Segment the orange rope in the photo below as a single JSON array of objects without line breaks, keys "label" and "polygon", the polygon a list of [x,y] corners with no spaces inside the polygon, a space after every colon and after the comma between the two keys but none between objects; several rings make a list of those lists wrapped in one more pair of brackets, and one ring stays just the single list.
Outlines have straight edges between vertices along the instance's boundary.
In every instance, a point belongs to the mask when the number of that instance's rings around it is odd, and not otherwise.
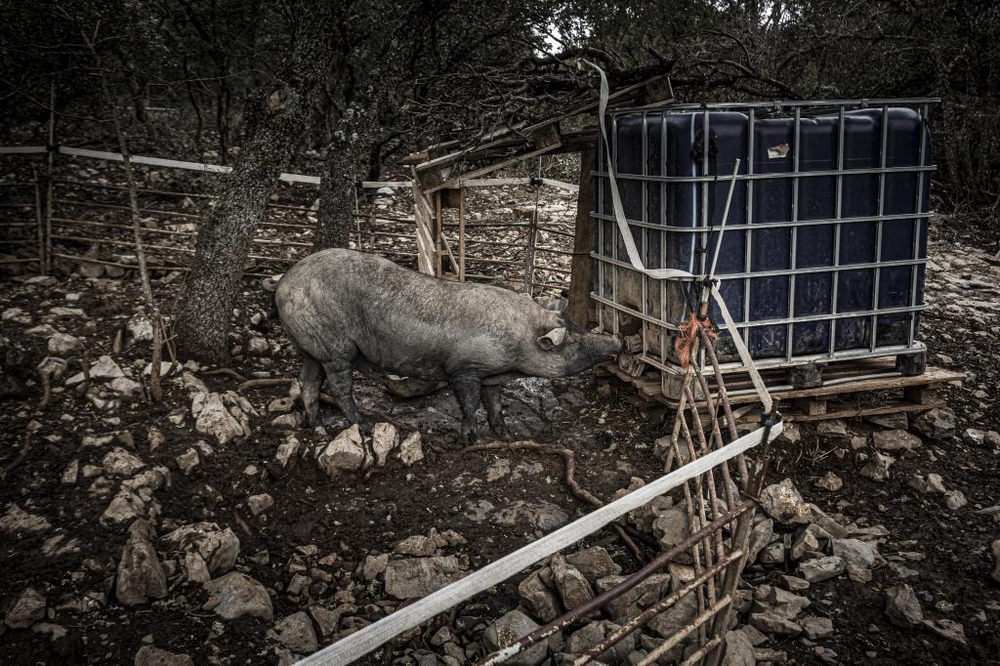
[{"label": "orange rope", "polygon": [[686,368],[690,365],[692,351],[699,336],[699,329],[704,329],[708,338],[714,342],[718,339],[718,335],[710,318],[699,319],[697,313],[691,312],[689,318],[678,326],[679,334],[674,343],[675,351],[678,357],[681,367]]}]

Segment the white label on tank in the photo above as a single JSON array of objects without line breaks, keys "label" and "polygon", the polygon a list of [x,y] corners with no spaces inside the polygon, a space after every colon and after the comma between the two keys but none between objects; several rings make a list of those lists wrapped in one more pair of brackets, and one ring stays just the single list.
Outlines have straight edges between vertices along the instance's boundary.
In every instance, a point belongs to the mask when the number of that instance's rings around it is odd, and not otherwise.
[{"label": "white label on tank", "polygon": [[786,143],[768,147],[767,151],[769,159],[783,158],[786,157],[789,151],[789,145]]}]

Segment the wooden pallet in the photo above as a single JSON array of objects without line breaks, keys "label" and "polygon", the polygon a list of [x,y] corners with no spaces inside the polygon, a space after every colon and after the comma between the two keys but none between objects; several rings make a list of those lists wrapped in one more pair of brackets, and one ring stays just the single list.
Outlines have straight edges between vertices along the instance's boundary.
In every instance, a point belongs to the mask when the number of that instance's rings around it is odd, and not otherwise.
[{"label": "wooden pallet", "polygon": [[[924,411],[945,404],[936,391],[942,386],[963,380],[964,374],[936,367],[928,367],[922,375],[906,376],[895,371],[893,358],[835,363],[826,367],[823,374],[824,385],[810,388],[795,388],[786,384],[784,370],[764,370],[761,374],[785,419],[791,421],[810,421]],[[644,402],[656,401],[675,410],[679,403],[663,395],[660,373],[656,371],[648,371],[635,378],[611,363],[596,366],[595,373],[599,378],[613,379],[632,386]],[[749,407],[759,402],[747,373],[736,373],[725,378],[730,404]],[[709,377],[709,386],[716,398],[714,377]]]}]

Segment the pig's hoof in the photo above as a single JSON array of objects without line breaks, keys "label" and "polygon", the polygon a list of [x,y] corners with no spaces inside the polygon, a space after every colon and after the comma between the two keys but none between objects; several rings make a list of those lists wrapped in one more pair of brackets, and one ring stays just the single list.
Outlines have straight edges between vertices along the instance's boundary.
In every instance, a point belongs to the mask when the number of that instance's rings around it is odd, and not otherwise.
[{"label": "pig's hoof", "polygon": [[469,431],[463,434],[466,441],[467,445],[473,445],[477,443],[479,439],[477,431]]},{"label": "pig's hoof", "polygon": [[363,436],[368,437],[372,435],[374,423],[369,419],[363,417],[358,420],[357,426],[358,424],[359,431]]}]

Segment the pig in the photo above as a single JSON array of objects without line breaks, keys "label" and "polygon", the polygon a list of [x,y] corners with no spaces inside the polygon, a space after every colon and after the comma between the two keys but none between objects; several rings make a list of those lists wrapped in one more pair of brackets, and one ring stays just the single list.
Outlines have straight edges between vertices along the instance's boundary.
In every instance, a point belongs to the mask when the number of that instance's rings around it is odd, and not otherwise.
[{"label": "pig", "polygon": [[461,434],[470,443],[478,439],[476,415],[481,403],[485,405],[488,424],[499,436],[507,436],[499,390],[503,382],[526,376],[557,378],[579,373],[621,352],[622,342],[615,336],[586,332],[557,311],[544,309],[529,298],[495,286],[445,280],[411,271],[377,256],[344,249],[328,249],[302,259],[280,278],[275,291],[275,302],[283,327],[304,361],[300,374],[301,396],[308,424],[315,425],[318,420],[318,396],[324,373],[329,392],[346,418],[366,429],[370,424],[359,414],[353,394],[352,374],[355,367],[368,375],[391,374],[450,383],[462,413]]}]

